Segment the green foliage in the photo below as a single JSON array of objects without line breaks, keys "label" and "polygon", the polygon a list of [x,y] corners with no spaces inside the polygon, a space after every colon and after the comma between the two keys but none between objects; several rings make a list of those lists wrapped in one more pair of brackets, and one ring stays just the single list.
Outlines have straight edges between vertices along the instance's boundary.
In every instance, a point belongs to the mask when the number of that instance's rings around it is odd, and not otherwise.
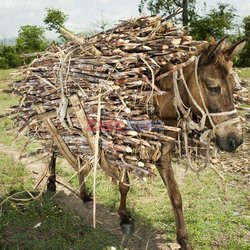
[{"label": "green foliage", "polygon": [[238,65],[236,66],[246,67],[250,67],[250,16],[246,16],[243,21],[244,27],[244,34],[246,38],[247,36],[247,44],[241,54],[240,54],[238,59],[236,63]]},{"label": "green foliage", "polygon": [[26,26],[21,26],[18,37],[16,43],[17,50],[21,53],[25,53],[41,51],[45,49],[47,46],[46,37],[45,39],[44,32],[45,32],[43,28],[35,25],[24,25]]},{"label": "green foliage", "polygon": [[244,24],[245,34],[249,39],[250,35],[250,15],[246,17],[245,17],[243,21]]},{"label": "green foliage", "polygon": [[[236,10],[230,5],[226,3],[218,3],[217,7],[212,9],[208,12],[201,15],[197,13],[196,8],[196,2],[197,1],[193,0],[188,2],[188,9],[187,13],[188,15],[189,29],[190,33],[194,38],[199,40],[203,40],[207,39],[211,37],[220,38],[235,27],[233,23],[236,16]],[[152,14],[173,14],[178,7],[184,7],[184,2],[186,1],[180,0],[141,0],[139,7],[139,12],[143,12],[146,8]],[[183,21],[184,16],[183,14],[182,18],[176,20],[177,22],[181,20]]]},{"label": "green foliage", "polygon": [[208,13],[204,15],[200,15],[196,14],[192,21],[190,23],[190,33],[193,37],[195,39],[200,40],[204,40],[208,39],[212,37],[216,38],[220,38],[224,36],[227,32],[235,28],[234,24],[234,20],[236,16],[236,11],[231,5],[224,3],[218,3],[217,7],[216,8],[212,8]]},{"label": "green foliage", "polygon": [[[146,10],[145,9],[149,11],[152,15],[159,14],[165,14],[169,15],[173,14],[176,10],[178,8],[183,8],[184,1],[182,0],[141,0],[138,8],[140,13],[142,13]],[[188,2],[188,6],[189,20],[192,20],[194,13],[196,0],[189,0]],[[175,20],[177,21],[183,21],[181,17],[180,19]]]},{"label": "green foliage", "polygon": [[69,16],[62,11],[58,9],[48,8],[47,10],[47,14],[43,21],[44,21],[45,25],[46,25],[48,30],[54,30],[58,31],[60,27],[63,27],[65,22],[67,21],[68,17]]},{"label": "green foliage", "polygon": [[21,27],[19,31],[18,37],[16,40],[16,46],[6,46],[4,45],[0,46],[0,68],[3,69],[15,68],[20,66],[24,64],[25,63],[29,63],[32,58],[27,59],[25,60],[21,56],[21,54],[26,53],[31,53],[44,50],[47,48],[48,44],[44,35],[44,30],[42,27],[29,25],[21,26]]},{"label": "green foliage", "polygon": [[[173,14],[176,10],[178,8],[183,6],[183,0],[141,0],[141,1],[138,8],[140,13],[144,13],[142,12],[146,9],[153,15],[161,13],[166,14]],[[196,0],[191,0],[189,1],[189,5],[192,9],[193,8],[196,2]]]},{"label": "green foliage", "polygon": [[22,65],[23,62],[19,55],[17,54],[16,47],[14,46],[0,46],[0,68],[3,69],[14,68],[19,66]]}]

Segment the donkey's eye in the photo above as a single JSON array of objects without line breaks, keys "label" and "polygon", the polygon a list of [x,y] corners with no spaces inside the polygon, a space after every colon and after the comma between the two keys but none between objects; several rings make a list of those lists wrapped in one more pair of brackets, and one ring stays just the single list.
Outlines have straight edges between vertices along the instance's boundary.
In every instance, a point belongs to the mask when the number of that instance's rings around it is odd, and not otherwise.
[{"label": "donkey's eye", "polygon": [[220,94],[221,92],[221,88],[219,87],[207,87],[210,93],[213,94]]}]

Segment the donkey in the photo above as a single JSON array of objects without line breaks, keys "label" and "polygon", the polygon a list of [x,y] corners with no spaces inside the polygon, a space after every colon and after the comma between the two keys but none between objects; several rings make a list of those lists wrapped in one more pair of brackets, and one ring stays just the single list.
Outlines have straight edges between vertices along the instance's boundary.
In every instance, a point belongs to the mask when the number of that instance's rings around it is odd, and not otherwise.
[{"label": "donkey", "polygon": [[[187,108],[191,108],[194,115],[201,116],[203,111],[207,114],[206,123],[207,127],[213,129],[216,137],[216,142],[219,148],[229,152],[233,151],[244,142],[239,121],[234,107],[233,94],[235,83],[232,66],[232,58],[238,54],[245,46],[247,40],[243,40],[229,47],[225,47],[226,37],[215,43],[208,43],[201,53],[199,59],[183,68],[183,75],[186,80],[186,87],[183,79],[177,78],[179,92],[183,103]],[[158,171],[167,189],[168,194],[172,204],[175,219],[177,240],[183,250],[192,249],[188,239],[182,206],[182,200],[171,164],[171,154],[172,144],[165,144],[162,149],[162,157],[157,161]],[[173,74],[167,76],[160,80],[157,84],[160,89],[167,93],[155,97],[155,102],[157,115],[168,125],[177,125],[178,113],[174,104],[174,100],[175,94],[173,86]],[[126,197],[129,190],[129,178],[126,171],[123,180],[119,182],[119,189],[121,197],[118,211],[121,219],[121,228],[124,233],[133,233],[134,229],[134,222],[127,210],[126,205]],[[55,173],[56,157],[53,153],[49,166],[50,174],[47,185],[48,191],[55,191]],[[86,190],[83,182],[85,177],[80,172],[79,177],[79,182],[81,186],[80,193],[83,202],[91,201],[91,198]]]},{"label": "donkey", "polygon": [[[237,147],[243,143],[243,139],[240,122],[234,108],[233,92],[236,83],[233,75],[232,58],[239,54],[246,44],[246,40],[244,39],[233,45],[225,48],[225,42],[227,37],[225,37],[218,42],[208,44],[201,54],[197,67],[197,80],[195,74],[195,62],[191,63],[182,70],[187,83],[190,94],[188,94],[182,79],[178,81],[179,90],[183,102],[185,106],[191,108],[194,115],[201,116],[200,107],[203,111],[208,110],[211,119],[206,121],[207,126],[214,129],[216,139],[216,143],[219,149],[230,152],[234,151]],[[163,149],[162,155],[158,169],[160,175],[167,189],[172,205],[175,219],[177,240],[182,249],[192,249],[188,240],[188,236],[184,220],[181,195],[178,188],[171,165],[171,145],[167,145]],[[178,115],[175,107],[173,103],[174,96],[172,76],[167,76],[158,83],[160,89],[164,90],[168,93],[164,96],[157,96],[156,99],[158,115],[169,125],[176,125]]]}]

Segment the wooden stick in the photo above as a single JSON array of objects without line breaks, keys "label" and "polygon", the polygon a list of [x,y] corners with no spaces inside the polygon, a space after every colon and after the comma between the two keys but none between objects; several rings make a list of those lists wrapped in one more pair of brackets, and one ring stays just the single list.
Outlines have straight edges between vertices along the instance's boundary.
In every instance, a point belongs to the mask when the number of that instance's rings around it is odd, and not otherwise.
[{"label": "wooden stick", "polygon": [[[62,138],[60,134],[58,134],[57,130],[50,118],[46,118],[43,120],[48,131],[54,140],[57,146],[60,150],[63,156],[76,171],[78,170],[78,163],[76,158],[71,152],[66,144]],[[42,113],[45,112],[45,111],[41,103],[36,105],[35,104],[35,108],[38,113]]]},{"label": "wooden stick", "polygon": [[[71,101],[72,105],[75,109],[75,113],[80,123],[82,130],[91,149],[94,155],[95,153],[95,138],[92,131],[88,128],[88,121],[87,116],[81,103],[78,96],[76,95],[74,95],[69,97],[70,101]],[[100,150],[100,163],[101,165],[114,180],[119,180],[119,179],[115,174],[116,171],[115,171],[114,167],[111,167],[108,162],[106,158],[103,150]]]},{"label": "wooden stick", "polygon": [[[93,228],[96,228],[96,175],[98,162],[99,154],[99,143],[100,129],[97,129],[95,139],[95,149],[94,166],[94,171],[93,188]],[[99,92],[98,99],[98,107],[97,120],[97,124],[100,124],[101,112],[101,95]]]}]

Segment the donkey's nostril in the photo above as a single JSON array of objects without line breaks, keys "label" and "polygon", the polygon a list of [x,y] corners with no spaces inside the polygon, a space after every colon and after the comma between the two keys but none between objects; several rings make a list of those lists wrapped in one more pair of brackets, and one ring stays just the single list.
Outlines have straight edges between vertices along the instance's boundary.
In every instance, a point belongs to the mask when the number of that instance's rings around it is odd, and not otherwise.
[{"label": "donkey's nostril", "polygon": [[231,137],[228,139],[228,144],[231,150],[232,148],[232,150],[236,149],[237,145],[237,143],[235,139]]}]

